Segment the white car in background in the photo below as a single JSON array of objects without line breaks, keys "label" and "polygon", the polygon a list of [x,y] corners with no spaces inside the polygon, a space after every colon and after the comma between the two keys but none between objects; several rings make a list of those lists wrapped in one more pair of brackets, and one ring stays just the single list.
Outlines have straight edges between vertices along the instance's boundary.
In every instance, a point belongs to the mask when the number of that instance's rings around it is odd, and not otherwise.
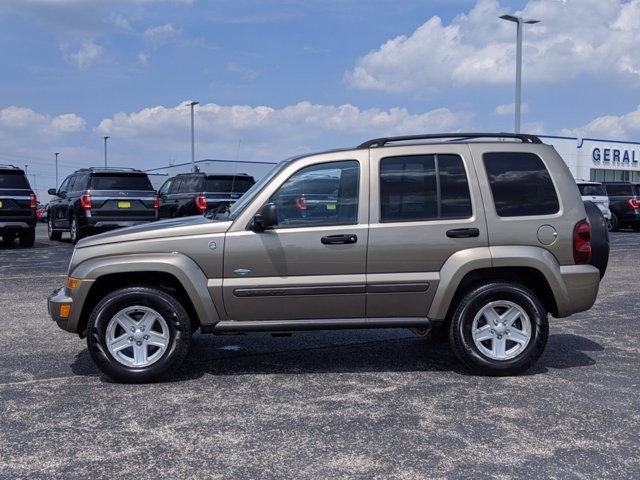
[{"label": "white car in background", "polygon": [[599,182],[592,181],[576,180],[576,182],[580,191],[583,201],[590,201],[596,204],[602,213],[608,223],[611,221],[611,212],[609,208],[609,198],[605,187]]}]

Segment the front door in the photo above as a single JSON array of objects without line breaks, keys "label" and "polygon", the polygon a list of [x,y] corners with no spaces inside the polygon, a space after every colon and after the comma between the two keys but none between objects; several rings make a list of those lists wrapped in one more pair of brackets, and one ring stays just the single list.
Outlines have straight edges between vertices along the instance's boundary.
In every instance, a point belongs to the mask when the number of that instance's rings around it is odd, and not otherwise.
[{"label": "front door", "polygon": [[263,203],[276,204],[279,224],[262,232],[253,231],[241,225],[235,232],[232,227],[225,240],[223,289],[224,303],[228,318],[234,320],[269,320],[357,318],[365,316],[365,272],[368,235],[368,158],[363,153],[361,158],[341,158],[337,153],[311,158],[306,165],[295,171],[284,170],[274,181],[278,187],[248,207],[252,216]]}]

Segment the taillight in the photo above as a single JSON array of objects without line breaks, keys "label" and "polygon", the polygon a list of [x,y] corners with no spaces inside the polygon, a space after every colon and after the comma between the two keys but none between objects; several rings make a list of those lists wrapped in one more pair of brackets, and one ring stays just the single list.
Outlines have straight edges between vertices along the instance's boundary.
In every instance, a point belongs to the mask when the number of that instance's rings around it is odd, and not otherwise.
[{"label": "taillight", "polygon": [[81,207],[82,209],[87,210],[91,210],[92,206],[92,203],[90,194],[83,194],[80,199]]},{"label": "taillight", "polygon": [[34,210],[35,212],[37,209],[37,198],[35,194],[31,193],[30,196],[30,208]]},{"label": "taillight", "polygon": [[637,209],[640,208],[640,204],[637,199],[633,198],[631,198],[627,200],[628,205],[633,209]]},{"label": "taillight", "polygon": [[156,194],[154,194],[153,207],[155,211],[159,210],[159,196]]},{"label": "taillight", "polygon": [[587,220],[579,221],[574,228],[573,241],[573,253],[575,264],[581,265],[582,264],[586,264],[590,261],[592,252],[590,240],[591,238],[591,226]]},{"label": "taillight", "polygon": [[195,198],[195,200],[196,208],[202,212],[205,212],[207,209],[207,205],[206,196],[202,195],[201,195]]}]

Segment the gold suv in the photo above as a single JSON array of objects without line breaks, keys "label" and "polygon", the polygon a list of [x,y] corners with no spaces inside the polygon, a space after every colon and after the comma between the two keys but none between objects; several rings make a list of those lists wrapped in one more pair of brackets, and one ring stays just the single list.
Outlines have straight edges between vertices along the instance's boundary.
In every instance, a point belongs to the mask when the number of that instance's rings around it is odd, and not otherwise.
[{"label": "gold suv", "polygon": [[565,317],[592,307],[609,257],[606,225],[596,206],[584,205],[573,177],[557,152],[534,136],[519,134],[457,134],[377,138],[354,148],[307,155],[283,161],[259,181],[224,214],[173,219],[114,231],[79,241],[71,258],[66,283],[47,300],[51,316],[61,328],[87,338],[89,353],[104,373],[120,382],[146,382],[165,378],[177,369],[188,354],[193,331],[217,334],[264,332],[279,333],[311,330],[404,327],[423,335],[433,331],[446,334],[458,359],[472,371],[492,375],[514,374],[528,369],[543,352],[549,334],[548,316]]}]

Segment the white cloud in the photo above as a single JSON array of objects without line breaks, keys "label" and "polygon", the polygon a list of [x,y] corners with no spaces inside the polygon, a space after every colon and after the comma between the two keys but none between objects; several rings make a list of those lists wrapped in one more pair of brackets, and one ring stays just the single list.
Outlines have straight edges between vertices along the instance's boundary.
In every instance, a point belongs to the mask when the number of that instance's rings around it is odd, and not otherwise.
[{"label": "white cloud", "polygon": [[[510,104],[502,105],[497,106],[494,113],[499,116],[509,116],[507,115],[513,116],[515,112],[515,103]],[[521,106],[521,113],[525,113],[529,111],[529,105],[524,102]]]},{"label": "white cloud", "polygon": [[166,25],[157,26],[146,30],[143,35],[143,38],[147,41],[156,45],[165,43],[169,42],[177,36],[179,32],[172,24],[164,24]]},{"label": "white cloud", "polygon": [[497,18],[507,12],[542,21],[538,24],[523,26],[523,75],[528,83],[549,84],[564,82],[585,74],[593,76],[618,75],[640,87],[640,58],[629,53],[640,50],[640,36],[637,31],[640,20],[640,0],[634,0],[624,3],[619,0],[529,0],[522,12],[509,12],[496,0],[479,0],[470,12],[456,16],[447,26],[435,15],[409,36],[398,36],[360,58],[345,78],[353,88],[408,93],[435,91],[451,84],[461,86],[473,84],[508,84],[513,82],[515,63],[515,24]]},{"label": "white cloud", "polygon": [[103,47],[96,44],[92,41],[86,41],[82,43],[80,50],[79,50],[74,53],[69,53],[65,56],[68,61],[81,69],[86,69],[98,60],[103,55],[104,51]]},{"label": "white cloud", "polygon": [[30,109],[22,107],[11,106],[4,109],[0,110],[0,131],[5,139],[6,137],[25,135],[19,138],[24,142],[35,139],[37,135],[47,135],[70,134],[79,132],[84,130],[86,122],[80,117],[74,114],[63,114],[55,117],[51,117],[47,115],[40,114]]},{"label": "white cloud", "polygon": [[81,132],[85,130],[86,122],[84,119],[74,114],[64,114],[53,118],[49,123],[47,130],[51,133],[58,134],[71,134]]},{"label": "white cloud", "polygon": [[640,137],[640,106],[635,110],[619,116],[611,115],[603,116],[596,118],[587,124],[581,127],[573,129],[563,129],[562,135],[581,137],[617,139],[622,140],[630,138],[636,138]]},{"label": "white cloud", "polygon": [[[420,114],[414,114],[402,108],[386,110],[373,109],[363,110],[349,104],[337,106],[313,104],[309,102],[301,102],[279,109],[263,106],[202,104],[195,107],[195,135],[199,156],[227,157],[234,158],[239,139],[242,141],[243,155],[252,160],[277,160],[297,153],[353,145],[372,137],[416,133],[463,130],[468,128],[472,115],[467,112],[454,112],[443,108]],[[95,130],[96,136],[109,136],[146,145],[147,150],[152,145],[164,154],[174,157],[185,156],[185,143],[190,131],[190,109],[186,102],[172,108],[160,107],[148,108],[131,114],[119,113],[108,119],[103,120]]]}]

